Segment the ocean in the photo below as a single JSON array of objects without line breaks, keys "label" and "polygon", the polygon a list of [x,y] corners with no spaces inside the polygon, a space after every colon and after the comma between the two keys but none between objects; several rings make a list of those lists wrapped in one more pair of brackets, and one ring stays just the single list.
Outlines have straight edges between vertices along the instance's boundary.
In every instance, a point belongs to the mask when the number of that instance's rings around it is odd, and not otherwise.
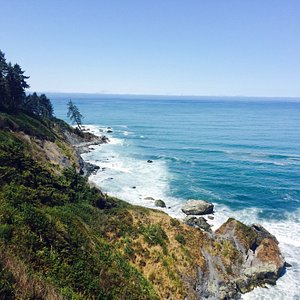
[{"label": "ocean", "polygon": [[[104,191],[132,203],[154,208],[154,203],[144,198],[151,197],[164,200],[168,208],[162,209],[174,217],[184,218],[180,208],[187,199],[204,199],[215,203],[215,218],[210,222],[215,229],[230,217],[234,217],[247,224],[259,223],[276,236],[287,262],[292,265],[278,281],[277,286],[266,288],[257,288],[252,292],[244,295],[242,299],[300,299],[300,106],[300,102],[283,99],[248,98],[170,97],[72,95],[72,100],[78,107],[84,117],[83,122],[91,132],[108,135],[110,143],[93,147],[91,152],[84,154],[84,159],[100,166],[100,170],[89,178]],[[67,121],[67,103],[69,97],[61,95],[51,97],[56,116]]]}]

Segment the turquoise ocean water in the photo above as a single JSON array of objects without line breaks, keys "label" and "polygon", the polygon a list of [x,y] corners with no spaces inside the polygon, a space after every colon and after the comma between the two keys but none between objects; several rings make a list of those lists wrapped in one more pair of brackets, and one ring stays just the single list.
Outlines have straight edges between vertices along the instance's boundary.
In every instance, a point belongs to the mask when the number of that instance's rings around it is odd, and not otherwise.
[{"label": "turquoise ocean water", "polygon": [[[278,282],[278,286],[267,289],[259,288],[243,298],[248,299],[300,299],[300,290],[298,286],[300,279],[300,203],[300,102],[287,100],[257,99],[244,98],[240,99],[205,98],[197,99],[160,97],[77,96],[72,95],[72,100],[79,108],[84,117],[83,123],[88,125],[89,129],[97,134],[106,133],[111,141],[108,145],[95,146],[93,151],[84,155],[84,158],[100,166],[100,171],[89,178],[106,191],[133,203],[152,207],[153,203],[143,198],[150,197],[163,199],[169,207],[165,211],[174,216],[181,218],[180,205],[188,199],[206,199],[216,204],[215,220],[211,223],[216,228],[231,215],[248,224],[258,222],[264,225],[269,231],[277,236],[286,259],[292,266]],[[66,120],[68,96],[52,97],[56,116]],[[113,132],[107,134],[107,127],[111,127]],[[154,163],[147,163],[149,159]]]}]

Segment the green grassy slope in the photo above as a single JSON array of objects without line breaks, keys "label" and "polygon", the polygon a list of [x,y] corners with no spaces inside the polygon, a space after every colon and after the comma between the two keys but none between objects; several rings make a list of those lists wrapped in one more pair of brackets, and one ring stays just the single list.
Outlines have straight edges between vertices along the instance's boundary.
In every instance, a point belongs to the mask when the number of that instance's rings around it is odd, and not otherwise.
[{"label": "green grassy slope", "polygon": [[[96,218],[100,219],[106,207],[125,207],[124,203],[107,199],[101,192],[88,186],[85,179],[77,174],[74,169],[65,169],[62,175],[55,175],[33,159],[28,151],[28,145],[16,137],[14,133],[8,130],[0,130],[0,278],[0,299],[24,298],[33,299],[57,298],[64,297],[68,299],[157,299],[156,295],[151,285],[134,266],[130,265],[128,261],[105,240],[91,225]],[[17,131],[21,128],[28,133],[35,132],[41,137],[52,139],[57,135],[37,119],[32,122],[32,118],[25,115],[19,116],[7,116],[6,120],[18,125]]]}]

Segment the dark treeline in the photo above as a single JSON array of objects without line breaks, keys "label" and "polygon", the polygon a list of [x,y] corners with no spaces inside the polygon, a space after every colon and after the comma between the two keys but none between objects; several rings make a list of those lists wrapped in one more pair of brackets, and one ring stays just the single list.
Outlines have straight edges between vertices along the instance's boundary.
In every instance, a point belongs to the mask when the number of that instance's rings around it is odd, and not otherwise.
[{"label": "dark treeline", "polygon": [[38,116],[43,117],[52,117],[53,113],[53,108],[51,103],[49,99],[44,94],[38,95],[35,93],[28,95],[27,96],[25,90],[30,87],[26,81],[29,77],[24,75],[24,72],[21,67],[17,64],[13,64],[10,62],[6,63],[5,55],[0,49],[0,110],[5,111],[11,113],[16,113],[22,111]]}]

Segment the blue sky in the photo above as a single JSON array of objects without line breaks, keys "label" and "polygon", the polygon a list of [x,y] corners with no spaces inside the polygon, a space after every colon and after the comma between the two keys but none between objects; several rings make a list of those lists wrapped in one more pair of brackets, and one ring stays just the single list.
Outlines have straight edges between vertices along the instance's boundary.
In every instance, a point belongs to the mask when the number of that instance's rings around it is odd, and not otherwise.
[{"label": "blue sky", "polygon": [[294,0],[194,0],[109,0],[103,1],[81,0],[42,0],[0,0],[1,13],[0,24],[0,49],[6,53],[7,60],[19,63],[31,77],[29,81],[32,90],[41,91],[107,93],[161,94],[178,95],[283,96],[300,97],[300,0]]}]

